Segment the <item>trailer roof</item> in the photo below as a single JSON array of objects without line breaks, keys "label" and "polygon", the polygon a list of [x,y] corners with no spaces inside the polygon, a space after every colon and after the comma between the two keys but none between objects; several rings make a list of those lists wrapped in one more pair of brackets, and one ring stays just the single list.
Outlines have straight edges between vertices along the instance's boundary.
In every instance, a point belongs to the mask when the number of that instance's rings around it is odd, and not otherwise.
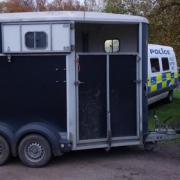
[{"label": "trailer roof", "polygon": [[138,16],[127,15],[117,14],[107,13],[93,12],[73,11],[50,11],[48,12],[32,12],[12,13],[1,13],[0,16],[0,22],[21,22],[40,21],[67,21],[86,22],[105,22],[109,23],[113,22],[117,23],[119,22],[132,23],[136,23],[141,22],[148,23],[148,21],[146,18]]}]

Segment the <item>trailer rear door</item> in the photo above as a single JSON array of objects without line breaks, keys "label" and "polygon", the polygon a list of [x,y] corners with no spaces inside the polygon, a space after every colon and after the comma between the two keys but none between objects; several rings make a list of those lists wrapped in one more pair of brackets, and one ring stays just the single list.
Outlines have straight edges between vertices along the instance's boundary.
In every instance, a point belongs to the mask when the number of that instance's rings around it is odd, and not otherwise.
[{"label": "trailer rear door", "polygon": [[136,84],[137,76],[136,70],[137,68],[137,55],[93,55],[87,54],[89,55],[79,55],[78,58],[79,58],[77,67],[78,73],[78,115],[78,142],[84,143],[91,142],[108,141],[109,139],[114,140],[133,137],[137,137],[138,133],[137,116],[137,82]]}]

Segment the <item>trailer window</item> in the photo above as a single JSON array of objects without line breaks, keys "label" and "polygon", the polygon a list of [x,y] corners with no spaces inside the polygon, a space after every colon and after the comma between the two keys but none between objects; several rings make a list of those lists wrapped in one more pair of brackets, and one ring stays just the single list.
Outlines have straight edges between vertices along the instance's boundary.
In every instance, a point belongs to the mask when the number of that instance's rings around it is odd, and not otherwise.
[{"label": "trailer window", "polygon": [[105,47],[105,52],[109,53],[113,53],[121,51],[120,50],[120,43],[118,39],[114,39],[112,40],[106,40],[104,45]]},{"label": "trailer window", "polygon": [[160,70],[159,59],[157,58],[151,58],[150,60],[152,73],[159,72]]},{"label": "trailer window", "polygon": [[162,58],[162,63],[163,71],[165,71],[169,70],[169,63],[168,58]]},{"label": "trailer window", "polygon": [[47,34],[44,32],[27,32],[25,35],[25,43],[28,48],[37,49],[43,49],[47,47]]}]

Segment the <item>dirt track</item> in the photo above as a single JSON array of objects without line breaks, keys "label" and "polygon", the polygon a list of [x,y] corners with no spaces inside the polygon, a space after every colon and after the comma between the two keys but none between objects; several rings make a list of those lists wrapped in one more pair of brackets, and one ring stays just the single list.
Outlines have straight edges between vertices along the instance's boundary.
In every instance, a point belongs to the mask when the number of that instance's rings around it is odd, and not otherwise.
[{"label": "dirt track", "polygon": [[159,146],[158,150],[155,152],[145,152],[140,148],[122,148],[114,149],[107,153],[103,150],[97,150],[73,152],[67,154],[62,157],[57,158],[52,161],[47,167],[39,169],[33,169],[25,167],[20,164],[18,160],[12,160],[6,165],[0,168],[0,180],[110,180],[114,179],[135,180],[180,180],[180,142],[177,143],[163,144]]}]

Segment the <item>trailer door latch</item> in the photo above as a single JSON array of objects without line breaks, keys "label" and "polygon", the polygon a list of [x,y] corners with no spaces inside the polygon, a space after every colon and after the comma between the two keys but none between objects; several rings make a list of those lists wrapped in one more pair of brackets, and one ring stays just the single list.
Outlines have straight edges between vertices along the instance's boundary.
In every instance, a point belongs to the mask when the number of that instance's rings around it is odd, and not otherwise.
[{"label": "trailer door latch", "polygon": [[85,83],[86,82],[76,81],[75,80],[75,85],[78,86]]},{"label": "trailer door latch", "polygon": [[133,82],[137,84],[139,84],[143,81],[141,80],[134,80]]}]

